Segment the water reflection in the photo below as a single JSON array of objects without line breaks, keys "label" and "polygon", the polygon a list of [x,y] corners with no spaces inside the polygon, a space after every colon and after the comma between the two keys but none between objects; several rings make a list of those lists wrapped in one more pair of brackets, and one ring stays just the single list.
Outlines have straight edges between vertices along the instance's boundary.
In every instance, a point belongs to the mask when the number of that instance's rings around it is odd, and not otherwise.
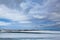
[{"label": "water reflection", "polygon": [[0,33],[0,40],[60,40],[60,33],[56,33],[50,34],[49,33],[45,34],[42,33],[40,34],[28,33]]},{"label": "water reflection", "polygon": [[34,38],[30,39],[26,39],[16,38],[3,38],[5,39],[0,39],[1,40],[51,40],[49,39],[32,39]]}]

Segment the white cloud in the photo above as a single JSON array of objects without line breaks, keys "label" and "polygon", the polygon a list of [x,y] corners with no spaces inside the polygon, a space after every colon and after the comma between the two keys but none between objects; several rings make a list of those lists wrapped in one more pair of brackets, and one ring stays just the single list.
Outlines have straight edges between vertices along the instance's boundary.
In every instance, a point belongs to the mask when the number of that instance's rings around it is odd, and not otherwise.
[{"label": "white cloud", "polygon": [[0,20],[0,26],[5,26],[10,25],[10,23],[2,22]]},{"label": "white cloud", "polygon": [[[58,9],[59,5],[60,4],[56,4],[57,0],[46,0],[48,1],[44,0],[46,1],[43,3],[45,5],[40,5],[40,4],[35,2],[35,3],[31,1],[33,0],[30,0],[30,2],[26,0],[26,2],[22,2],[20,5],[20,7],[24,10],[31,6],[32,7],[28,13],[31,17],[39,19],[43,19],[43,20],[47,18],[48,20],[55,21],[60,21],[60,14],[53,12],[55,13],[49,12],[50,10],[53,11],[55,11],[51,8],[54,8],[55,5]],[[41,24],[44,26],[49,26],[58,25],[55,23],[53,24]]]},{"label": "white cloud", "polygon": [[29,0],[25,0],[25,2],[20,3],[20,7],[24,9],[25,7],[25,9],[31,6],[34,6],[33,3],[34,5],[34,1],[32,4],[32,0],[27,1]]},{"label": "white cloud", "polygon": [[27,4],[29,3],[23,2],[20,4],[20,7],[23,9],[27,9],[29,5]]},{"label": "white cloud", "polygon": [[33,17],[38,19],[42,19],[47,18],[45,16],[35,15],[33,15]]},{"label": "white cloud", "polygon": [[[23,26],[23,22],[25,24],[26,23],[30,23],[32,22],[28,20],[31,19],[26,15],[23,14],[23,11],[18,12],[20,11],[13,9],[11,9],[2,4],[0,6],[0,18],[4,18],[9,19],[13,22],[8,22],[0,21],[0,26],[6,26],[7,28],[10,26],[12,26],[16,24],[16,26],[20,25],[21,22],[22,24]],[[18,25],[18,23],[19,23],[19,24]],[[7,27],[7,26],[8,26],[8,27]]]},{"label": "white cloud", "polygon": [[11,19],[13,21],[20,21],[18,22],[23,21],[29,20],[29,19],[26,14],[25,16],[23,13],[16,10],[10,9],[8,8],[4,5],[0,5],[0,18],[4,18]]},{"label": "white cloud", "polygon": [[[39,19],[46,19],[46,18],[52,21],[56,21],[60,21],[60,14],[54,12],[54,13],[48,11],[51,11],[49,10],[54,11],[52,8],[52,7],[55,8],[54,6],[59,7],[59,4],[55,5],[57,3],[54,3],[58,0],[49,0],[45,3],[44,1],[44,5],[40,5],[40,4],[35,2],[35,3],[30,0],[30,1],[25,0],[27,1],[26,2],[22,2],[20,5],[21,9],[22,8],[20,12],[14,9],[15,10],[11,9],[10,9],[4,5],[0,5],[0,18],[4,18],[11,19],[13,21],[21,23],[31,23],[33,22],[29,21],[30,18],[28,16]],[[26,16],[25,14],[24,16],[24,12],[27,8],[31,7],[32,7]],[[54,24],[41,24],[44,26],[51,26],[56,25]],[[56,24],[60,24],[58,22]],[[51,7],[51,8],[50,9],[50,7]],[[13,24],[14,24],[14,23],[13,22]]]}]

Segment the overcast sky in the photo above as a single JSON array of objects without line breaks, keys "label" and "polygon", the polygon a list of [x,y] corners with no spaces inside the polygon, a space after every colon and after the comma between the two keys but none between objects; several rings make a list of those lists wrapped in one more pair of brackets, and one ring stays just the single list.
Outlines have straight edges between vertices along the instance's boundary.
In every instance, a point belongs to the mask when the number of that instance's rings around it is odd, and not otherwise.
[{"label": "overcast sky", "polygon": [[51,30],[49,29],[54,30],[59,30],[60,28],[60,0],[0,0],[0,28],[3,29],[46,29]]}]

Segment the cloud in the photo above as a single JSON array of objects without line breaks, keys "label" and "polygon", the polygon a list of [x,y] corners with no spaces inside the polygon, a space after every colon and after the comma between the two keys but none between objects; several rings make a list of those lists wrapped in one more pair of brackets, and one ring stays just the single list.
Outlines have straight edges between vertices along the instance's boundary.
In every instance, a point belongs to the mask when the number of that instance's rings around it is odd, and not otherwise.
[{"label": "cloud", "polygon": [[18,22],[23,21],[29,20],[29,17],[28,19],[27,15],[22,14],[22,13],[17,11],[17,10],[10,9],[8,8],[4,5],[0,5],[0,18],[4,18],[11,19],[13,21],[20,21]]},{"label": "cloud", "polygon": [[[6,19],[9,19],[12,20],[12,22],[10,22],[11,24],[9,26],[11,25],[11,26],[18,26],[18,27],[21,27],[22,26],[22,29],[23,27],[25,28],[25,27],[27,28],[29,26],[30,28],[34,28],[34,26],[38,26],[37,28],[39,28],[39,27],[45,27],[48,26],[49,27],[50,26],[58,25],[60,23],[60,6],[59,5],[60,3],[59,0],[43,0],[44,1],[40,0],[39,1],[37,0],[37,1],[36,0],[23,0],[22,2],[19,3],[15,3],[15,1],[13,2],[13,1],[11,1],[12,2],[12,4],[8,3],[8,5],[7,4],[5,4],[4,3],[0,5],[0,18],[6,18]],[[14,6],[12,7],[12,4],[14,4]],[[12,9],[13,7],[14,9]],[[29,25],[27,26],[27,24]],[[33,27],[31,27],[32,25]],[[15,4],[17,4],[15,5]],[[17,7],[19,7],[17,8]],[[37,23],[39,23],[37,24]],[[6,3],[6,2],[5,2]],[[17,6],[16,5],[17,5]],[[16,6],[16,7],[15,6]]]},{"label": "cloud", "polygon": [[[51,17],[50,18],[53,18],[53,19],[57,17],[56,15],[58,14],[58,17],[59,17],[59,14],[60,12],[59,11],[60,9],[59,5],[60,3],[58,2],[59,0],[49,0],[47,1],[47,5],[43,6],[43,5],[40,5],[40,3],[35,3],[35,5],[33,6],[33,8],[30,9],[29,14],[31,14],[34,17],[34,14],[36,16],[38,15],[39,16],[39,15],[43,17],[43,16],[45,16],[45,18]],[[40,6],[42,6],[42,8]],[[54,17],[54,15],[56,16]],[[59,12],[59,13],[58,12]],[[53,17],[52,16],[53,16]],[[54,17],[54,18],[53,17]]]},{"label": "cloud", "polygon": [[[59,4],[60,4],[60,1],[59,0],[47,0],[48,1],[42,2],[42,4],[39,3],[38,2],[34,2],[32,0],[28,1],[26,0],[25,2],[23,2],[20,5],[23,10],[24,11],[27,13],[28,16],[30,16],[30,18],[32,18],[32,20],[34,20],[33,24],[36,24],[35,26],[38,26],[37,28],[39,28],[39,27],[44,27],[45,28],[45,27],[54,27],[55,25],[59,25],[60,22],[60,7]],[[28,14],[27,12],[26,9],[31,8],[29,9]],[[38,22],[35,22],[35,19],[36,19],[36,21],[39,20]],[[43,21],[43,22],[39,23],[40,21]],[[39,23],[38,25],[37,23]],[[42,20],[41,19],[42,19]],[[58,28],[58,27],[57,28]]]},{"label": "cloud", "polygon": [[46,16],[35,15],[32,16],[35,18],[40,19],[44,19],[45,17]]},{"label": "cloud", "polygon": [[1,22],[0,20],[0,26],[6,26],[11,24],[12,23]]},{"label": "cloud", "polygon": [[[30,9],[29,14],[30,16],[31,14],[31,17],[39,19],[41,21],[40,19],[47,20],[48,20],[52,21],[52,25],[51,23],[50,25],[49,22],[45,22],[48,23],[48,24],[43,24],[41,22],[40,26],[41,24],[43,25],[38,27],[48,27],[52,26],[57,25],[60,23],[60,5],[59,7],[60,2],[57,2],[60,0],[48,0],[46,4],[44,6],[39,4],[40,3],[35,3],[35,6],[34,4],[33,8]],[[45,23],[44,21],[43,23]],[[56,23],[53,23],[54,22]],[[58,22],[59,22],[59,23],[58,24]]]},{"label": "cloud", "polygon": [[47,19],[54,21],[60,21],[60,14],[55,12],[51,13],[49,18]]},{"label": "cloud", "polygon": [[[12,29],[13,28],[13,29],[16,29],[16,28],[18,29],[24,27],[23,25],[25,25],[25,28],[27,26],[27,23],[28,25],[32,25],[28,23],[33,23],[31,21],[29,21],[30,18],[26,15],[23,14],[23,11],[19,11],[15,9],[11,9],[6,6],[6,5],[2,4],[0,5],[0,18],[4,18],[5,21],[2,21],[0,20],[0,25],[3,30],[5,28],[7,29],[8,28],[8,29]],[[10,22],[4,22],[9,19],[10,20]],[[21,26],[23,27],[20,27],[20,24],[22,24]],[[7,19],[5,20],[5,19]],[[4,27],[3,27],[4,26]]]}]

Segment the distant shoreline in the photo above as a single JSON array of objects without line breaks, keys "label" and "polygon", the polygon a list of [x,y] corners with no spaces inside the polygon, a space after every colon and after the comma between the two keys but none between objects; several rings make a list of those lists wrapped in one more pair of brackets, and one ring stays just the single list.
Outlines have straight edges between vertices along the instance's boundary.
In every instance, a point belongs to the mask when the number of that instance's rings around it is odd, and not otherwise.
[{"label": "distant shoreline", "polygon": [[59,33],[60,35],[60,31],[54,31],[42,30],[0,30],[0,33],[42,33],[40,34],[45,33],[43,34],[48,33]]}]

